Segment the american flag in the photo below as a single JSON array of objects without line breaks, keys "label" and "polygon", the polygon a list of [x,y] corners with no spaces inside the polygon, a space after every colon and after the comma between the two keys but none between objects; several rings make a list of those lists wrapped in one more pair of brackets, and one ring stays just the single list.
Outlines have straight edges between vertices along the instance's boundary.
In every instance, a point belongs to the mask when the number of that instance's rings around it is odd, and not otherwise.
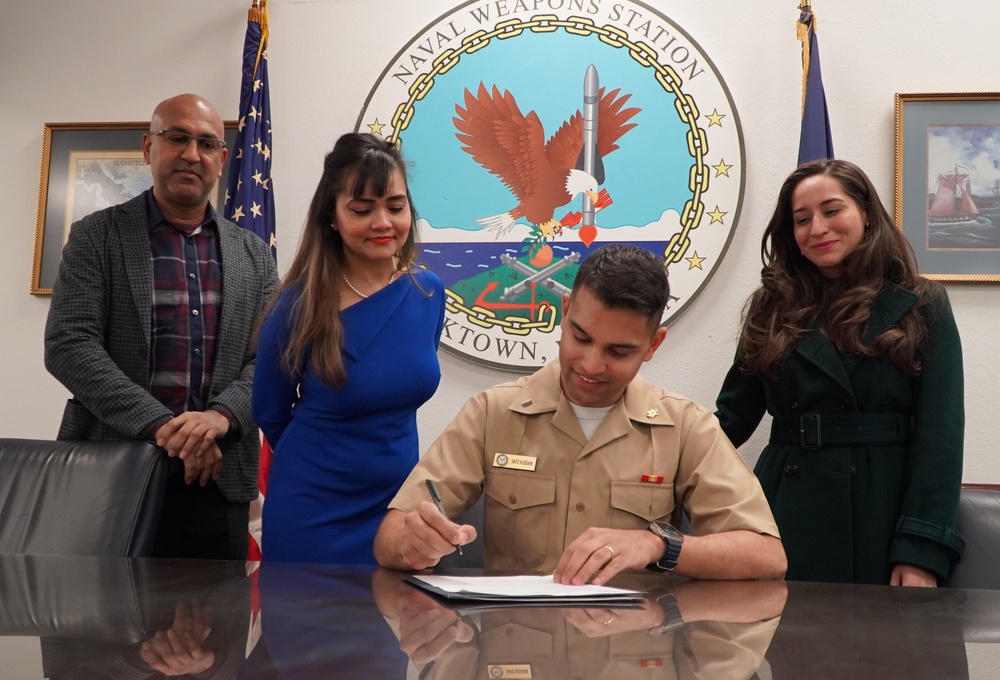
[{"label": "american flag", "polygon": [[[272,256],[276,256],[275,216],[271,175],[271,128],[267,70],[267,51],[268,27],[267,0],[255,0],[249,12],[244,46],[238,130],[229,173],[223,215],[238,225],[252,231],[270,245]],[[265,438],[261,446],[258,482],[259,494],[250,509],[250,542],[248,560],[260,560],[260,532],[261,512],[272,450]]]}]

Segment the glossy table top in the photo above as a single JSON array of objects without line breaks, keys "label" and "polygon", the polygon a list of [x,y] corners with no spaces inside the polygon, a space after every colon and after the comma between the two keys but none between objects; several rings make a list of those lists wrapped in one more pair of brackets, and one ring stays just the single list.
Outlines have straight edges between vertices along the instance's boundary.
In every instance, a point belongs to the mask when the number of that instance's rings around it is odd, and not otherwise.
[{"label": "glossy table top", "polygon": [[243,563],[103,558],[0,556],[0,678],[146,678],[189,673],[198,678],[351,678],[381,680],[526,678],[559,680],[693,678],[745,680],[749,678],[1000,678],[1000,591],[940,590],[770,582],[674,582],[655,574],[629,574],[611,584],[650,592],[646,604],[636,608],[542,608],[474,609],[445,604],[402,582],[397,572],[354,567],[265,564],[249,578]]}]

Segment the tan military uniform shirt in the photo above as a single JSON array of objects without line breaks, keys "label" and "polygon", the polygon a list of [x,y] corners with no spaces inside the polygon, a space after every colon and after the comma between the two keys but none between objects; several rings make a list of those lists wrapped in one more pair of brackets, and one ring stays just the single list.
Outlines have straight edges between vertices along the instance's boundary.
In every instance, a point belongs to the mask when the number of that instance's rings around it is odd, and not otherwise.
[{"label": "tan military uniform shirt", "polygon": [[652,385],[637,375],[589,442],[585,439],[575,416],[560,387],[558,360],[530,376],[485,390],[471,398],[413,470],[389,507],[407,512],[429,498],[423,480],[435,480],[450,518],[457,518],[484,493],[484,551],[486,568],[551,573],[567,545],[589,527],[644,530],[653,519],[679,524],[682,507],[688,513],[693,534],[700,535],[743,529],[778,537],[778,531],[757,479],[722,432],[715,416],[701,405]]}]

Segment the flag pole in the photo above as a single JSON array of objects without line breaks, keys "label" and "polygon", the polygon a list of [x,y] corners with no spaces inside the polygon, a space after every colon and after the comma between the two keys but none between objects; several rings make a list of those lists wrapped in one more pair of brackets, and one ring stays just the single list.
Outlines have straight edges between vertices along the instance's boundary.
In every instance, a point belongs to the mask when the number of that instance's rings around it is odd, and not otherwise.
[{"label": "flag pole", "polygon": [[[259,236],[270,248],[272,256],[276,256],[275,213],[271,172],[271,128],[268,71],[268,0],[253,0],[248,12],[241,67],[239,121],[235,144],[231,157],[224,209],[224,217]],[[260,462],[258,472],[258,498],[250,504],[251,541],[249,558],[255,561],[260,559],[259,526],[271,452],[269,445],[265,438],[260,448]]]}]

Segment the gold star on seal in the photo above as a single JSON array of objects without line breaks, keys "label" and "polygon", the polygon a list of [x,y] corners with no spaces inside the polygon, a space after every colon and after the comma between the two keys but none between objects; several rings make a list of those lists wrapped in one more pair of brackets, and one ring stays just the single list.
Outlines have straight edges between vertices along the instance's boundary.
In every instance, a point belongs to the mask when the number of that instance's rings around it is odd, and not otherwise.
[{"label": "gold star on seal", "polygon": [[710,224],[719,223],[724,225],[723,217],[728,213],[720,210],[718,206],[716,206],[714,211],[707,214],[712,218]]},{"label": "gold star on seal", "polygon": [[711,167],[717,172],[716,177],[723,176],[729,177],[728,170],[734,166],[725,164],[724,159],[720,159],[720,164]]},{"label": "gold star on seal", "polygon": [[372,134],[382,135],[382,131],[384,124],[379,123],[378,119],[376,118],[373,124],[367,124]]},{"label": "gold star on seal", "polygon": [[698,257],[696,250],[692,257],[684,259],[690,263],[689,271],[695,268],[702,269],[702,263],[706,258]]},{"label": "gold star on seal", "polygon": [[646,412],[646,416],[649,420],[650,419],[656,418],[659,414],[658,410],[654,408],[655,409],[651,409]]},{"label": "gold star on seal", "polygon": [[706,116],[709,121],[709,127],[714,125],[722,127],[721,122],[725,115],[726,114],[719,114],[717,109],[713,109],[713,113]]}]

